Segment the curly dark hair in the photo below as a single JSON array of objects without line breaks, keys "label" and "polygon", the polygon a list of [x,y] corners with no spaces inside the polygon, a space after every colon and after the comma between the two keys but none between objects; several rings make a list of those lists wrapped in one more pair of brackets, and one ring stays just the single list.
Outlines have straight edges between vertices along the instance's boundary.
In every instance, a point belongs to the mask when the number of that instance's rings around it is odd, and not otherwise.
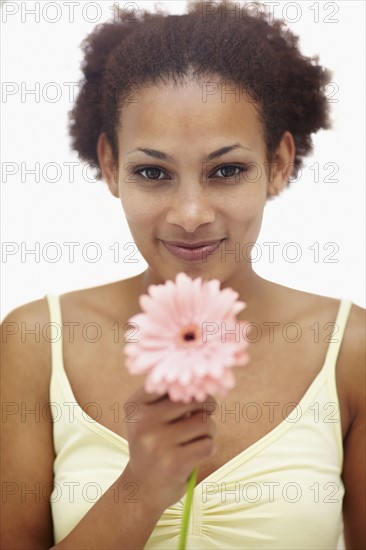
[{"label": "curly dark hair", "polygon": [[119,10],[114,20],[97,25],[93,32],[85,38],[81,45],[84,55],[82,66],[84,76],[76,102],[69,114],[69,131],[72,138],[72,146],[83,160],[91,163],[96,167],[98,180],[101,176],[96,147],[100,133],[105,132],[112,149],[116,164],[118,158],[117,129],[122,119],[122,106],[128,103],[132,91],[146,85],[159,85],[170,81],[179,82],[190,73],[198,80],[211,75],[219,75],[222,82],[237,85],[248,94],[257,110],[262,125],[267,157],[270,162],[283,134],[287,130],[293,134],[296,148],[292,179],[296,177],[303,164],[303,157],[313,151],[312,133],[330,128],[329,109],[325,89],[331,78],[331,72],[318,64],[319,56],[304,57],[297,46],[299,38],[290,31],[282,20],[269,18],[262,5],[252,2],[250,11],[243,6],[238,10],[238,2],[222,0],[218,2],[187,2],[187,13],[180,15],[167,14],[155,5],[155,13],[139,10],[133,19],[126,20],[126,12]]}]

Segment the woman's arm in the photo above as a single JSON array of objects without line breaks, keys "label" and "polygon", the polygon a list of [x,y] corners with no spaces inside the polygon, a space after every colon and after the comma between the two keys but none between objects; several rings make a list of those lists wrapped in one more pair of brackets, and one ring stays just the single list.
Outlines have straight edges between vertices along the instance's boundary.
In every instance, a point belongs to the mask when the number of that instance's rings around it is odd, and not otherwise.
[{"label": "woman's arm", "polygon": [[344,442],[344,453],[343,480],[345,487],[345,493],[343,510],[345,529],[345,540],[347,550],[362,550],[366,548],[366,471],[365,456],[366,442],[365,433],[366,429],[365,418],[365,310],[357,306],[354,306],[355,313],[351,329],[351,345],[352,353],[350,357],[348,383],[349,407],[351,419],[351,424]]},{"label": "woman's arm", "polygon": [[1,511],[1,547],[9,549],[46,549],[53,545],[52,519],[49,498],[53,484],[53,464],[54,456],[52,432],[52,424],[48,419],[47,414],[41,414],[46,410],[49,399],[50,365],[50,344],[44,341],[41,336],[43,325],[49,321],[46,300],[39,300],[18,308],[9,314],[2,324],[1,383],[2,416],[1,425],[1,478],[2,488]]}]

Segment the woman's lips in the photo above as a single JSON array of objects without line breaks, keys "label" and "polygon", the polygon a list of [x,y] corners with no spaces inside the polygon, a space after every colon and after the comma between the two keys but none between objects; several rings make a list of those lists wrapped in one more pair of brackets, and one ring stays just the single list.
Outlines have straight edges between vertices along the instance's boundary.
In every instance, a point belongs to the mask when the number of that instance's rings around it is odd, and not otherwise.
[{"label": "woman's lips", "polygon": [[182,246],[171,245],[163,241],[162,242],[169,252],[171,252],[175,256],[182,260],[189,261],[197,261],[207,259],[208,254],[212,254],[217,251],[221,244],[223,239],[217,242],[202,246],[194,248],[186,248]]}]

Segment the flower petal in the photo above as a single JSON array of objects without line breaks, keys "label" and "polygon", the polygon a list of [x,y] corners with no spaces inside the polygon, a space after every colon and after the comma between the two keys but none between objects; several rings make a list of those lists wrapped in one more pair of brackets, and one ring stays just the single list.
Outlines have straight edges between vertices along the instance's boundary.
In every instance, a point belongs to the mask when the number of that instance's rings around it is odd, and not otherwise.
[{"label": "flower petal", "polygon": [[[246,307],[246,303],[238,300],[239,294],[230,288],[220,289],[220,282],[217,278],[204,282],[200,276],[193,280],[181,271],[175,278],[175,282],[169,280],[163,285],[149,285],[148,294],[140,295],[140,306],[144,312],[136,314],[129,321],[137,325],[138,332],[129,331],[127,342],[123,348],[126,356],[125,364],[131,373],[146,373],[145,387],[148,392],[167,393],[172,400],[189,403],[192,399],[205,400],[207,393],[225,394],[236,384],[232,368],[246,364],[249,359],[247,349],[249,344],[245,337],[243,330],[247,322],[236,320],[236,315]],[[201,333],[198,339],[189,345],[176,340],[185,325],[196,324]]]}]

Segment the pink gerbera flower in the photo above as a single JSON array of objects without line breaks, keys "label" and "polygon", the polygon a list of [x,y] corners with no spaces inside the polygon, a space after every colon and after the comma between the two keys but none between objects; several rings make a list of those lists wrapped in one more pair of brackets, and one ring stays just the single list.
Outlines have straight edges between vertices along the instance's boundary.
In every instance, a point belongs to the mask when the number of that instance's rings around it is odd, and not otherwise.
[{"label": "pink gerbera flower", "polygon": [[148,393],[155,392],[161,395],[167,393],[172,401],[182,401],[187,403],[194,399],[203,401],[208,393],[224,395],[236,384],[231,367],[245,365],[249,359],[247,352],[248,343],[244,338],[242,330],[247,322],[235,320],[235,316],[246,307],[245,303],[237,300],[239,294],[229,288],[220,290],[220,281],[215,279],[203,283],[201,277],[193,280],[181,271],[176,277],[175,283],[170,280],[161,285],[151,285],[147,288],[150,295],[145,294],[140,296],[139,303],[144,312],[135,315],[128,320],[138,326],[138,342],[126,344],[124,349],[126,356],[126,366],[131,374],[141,374],[146,373],[145,388]]}]

